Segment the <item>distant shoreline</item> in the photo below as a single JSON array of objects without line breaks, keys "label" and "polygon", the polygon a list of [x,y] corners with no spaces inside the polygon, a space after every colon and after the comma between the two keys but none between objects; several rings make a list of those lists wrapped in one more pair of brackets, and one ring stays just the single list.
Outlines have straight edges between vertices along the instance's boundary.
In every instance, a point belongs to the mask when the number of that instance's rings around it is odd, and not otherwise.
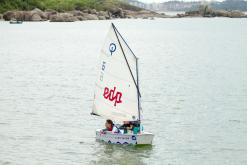
[{"label": "distant shoreline", "polygon": [[135,19],[139,18],[144,19],[165,18],[199,18],[205,17],[209,18],[218,17],[241,18],[247,18],[246,13],[238,11],[215,10],[211,9],[205,6],[198,10],[185,12],[180,12],[176,13],[175,11],[173,15],[166,15],[166,13],[159,13],[151,11],[146,10],[134,11],[128,10],[124,10],[121,8],[114,8],[107,11],[98,11],[94,9],[76,10],[68,11],[64,12],[60,12],[53,10],[47,10],[43,11],[37,8],[30,11],[8,11],[1,15],[0,13],[0,20],[11,21],[15,20],[18,21],[27,21],[40,22],[44,21],[57,22],[73,22],[77,21],[96,20],[101,20],[124,19]]}]

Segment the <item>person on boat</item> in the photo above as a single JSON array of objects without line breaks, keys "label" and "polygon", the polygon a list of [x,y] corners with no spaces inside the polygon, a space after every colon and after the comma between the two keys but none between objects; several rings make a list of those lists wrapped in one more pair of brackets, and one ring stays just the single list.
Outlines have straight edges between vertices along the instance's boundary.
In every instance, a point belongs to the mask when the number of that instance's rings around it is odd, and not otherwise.
[{"label": "person on boat", "polygon": [[128,133],[128,131],[130,131],[134,133],[135,134],[140,133],[140,122],[138,121],[124,121],[124,124],[118,129],[122,130],[120,129],[124,130],[124,133]]},{"label": "person on boat", "polygon": [[104,131],[112,131],[114,126],[113,121],[109,119],[107,119],[105,125],[105,129],[102,130]]},{"label": "person on boat", "polygon": [[114,124],[112,120],[108,119],[107,118],[105,125],[105,129],[102,130],[103,132],[108,131],[110,131],[114,133],[119,133],[119,128],[117,128]]},{"label": "person on boat", "polygon": [[141,130],[140,121],[134,121],[132,122],[133,126],[133,130],[132,128],[134,134],[137,134],[141,132]]},{"label": "person on boat", "polygon": [[129,121],[125,121],[124,120],[123,125],[121,125],[119,129],[125,130],[124,131],[124,133],[127,133],[129,129],[130,130],[132,131],[133,127],[132,123]]}]

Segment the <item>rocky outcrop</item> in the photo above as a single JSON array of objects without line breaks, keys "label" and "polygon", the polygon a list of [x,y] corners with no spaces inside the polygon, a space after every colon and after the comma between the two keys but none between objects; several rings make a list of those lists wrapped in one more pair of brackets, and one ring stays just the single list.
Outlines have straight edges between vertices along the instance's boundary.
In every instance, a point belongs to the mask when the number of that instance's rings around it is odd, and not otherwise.
[{"label": "rocky outcrop", "polygon": [[122,8],[113,8],[109,10],[109,13],[111,17],[116,18],[125,18],[125,14]]},{"label": "rocky outcrop", "polygon": [[86,14],[83,12],[78,10],[74,10],[69,12],[70,13],[74,16],[84,16]]},{"label": "rocky outcrop", "polygon": [[30,11],[9,11],[5,12],[2,16],[0,15],[0,20],[2,18],[7,21],[13,20],[32,21],[44,21],[49,20],[52,22],[72,22],[76,21],[95,20],[100,20],[126,18],[141,18],[145,19],[164,18],[171,18],[194,17],[220,17],[243,18],[247,18],[247,16],[243,12],[237,11],[214,10],[207,6],[201,6],[198,10],[185,12],[184,14],[179,14],[176,16],[170,16],[163,13],[161,14],[152,11],[144,10],[135,11],[131,10],[124,10],[121,8],[113,8],[107,11],[98,11],[94,9],[75,10],[66,12],[58,12],[54,10],[47,10],[43,11],[37,8]]},{"label": "rocky outcrop", "polygon": [[44,21],[49,20],[52,22],[72,22],[76,21],[93,20],[102,20],[120,18],[151,18],[149,19],[156,17],[167,18],[168,16],[145,10],[137,11],[124,10],[121,8],[113,8],[107,11],[98,11],[94,9],[75,10],[71,11],[65,12],[60,13],[54,10],[47,10],[43,11],[37,8],[34,9],[30,11],[10,11],[6,12],[3,16],[4,20],[8,21],[13,19],[17,20],[28,21]]},{"label": "rocky outcrop", "polygon": [[98,19],[97,15],[89,14],[85,14],[84,17],[86,20],[98,20]]},{"label": "rocky outcrop", "polygon": [[97,15],[98,14],[96,10],[95,9],[92,9],[88,10],[89,15],[90,14],[93,14]]},{"label": "rocky outcrop", "polygon": [[229,15],[229,17],[234,18],[247,18],[247,15],[244,13],[239,11],[233,10],[235,11],[231,11]]},{"label": "rocky outcrop", "polygon": [[51,22],[73,22],[78,21],[77,17],[74,17],[73,14],[69,13],[58,13],[58,14],[51,16],[50,21]]},{"label": "rocky outcrop", "polygon": [[243,12],[234,10],[235,11],[220,10],[216,10],[211,8],[206,5],[207,6],[200,6],[198,10],[185,12],[185,14],[179,14],[176,16],[181,17],[222,17],[239,18],[247,18],[247,15],[244,13]]},{"label": "rocky outcrop", "polygon": [[83,21],[87,20],[85,17],[81,16],[76,16],[76,17],[79,21]]},{"label": "rocky outcrop", "polygon": [[106,20],[106,17],[104,16],[98,16],[98,19],[101,20]]},{"label": "rocky outcrop", "polygon": [[111,17],[109,13],[105,11],[99,11],[98,14],[98,18],[101,19],[101,18],[110,19]]},{"label": "rocky outcrop", "polygon": [[35,9],[31,11],[9,11],[3,14],[3,16],[4,20],[8,21],[13,20],[32,21],[42,21],[49,20],[52,22],[72,22],[77,21],[92,20],[96,20],[100,19],[101,20],[110,19],[110,18],[107,12],[102,11],[98,12],[95,10],[88,10],[88,12],[86,14],[85,12],[76,10],[68,12],[63,13],[59,13],[56,11],[52,10],[40,11],[42,10],[35,8],[37,9]]},{"label": "rocky outcrop", "polygon": [[89,13],[89,10],[87,9],[85,9],[81,12],[85,13]]},{"label": "rocky outcrop", "polygon": [[33,14],[32,16],[31,14],[30,21],[42,21],[42,20],[41,16],[37,14]]},{"label": "rocky outcrop", "polygon": [[8,21],[10,20],[14,20],[31,21],[42,21],[47,20],[47,17],[45,13],[38,9],[35,9],[31,11],[9,11],[4,13],[3,16],[4,20]]},{"label": "rocky outcrop", "polygon": [[[48,19],[47,13],[46,13],[41,10],[37,8],[33,9],[30,13],[31,15],[31,19],[29,20],[33,21],[37,21],[38,19],[39,17],[41,22],[42,19],[43,21]],[[34,16],[35,15],[37,16]],[[32,18],[33,17],[35,18]]]},{"label": "rocky outcrop", "polygon": [[4,19],[3,18],[2,14],[0,14],[0,20]]},{"label": "rocky outcrop", "polygon": [[214,16],[221,17],[228,17],[228,12],[224,10],[219,10],[215,11],[212,15]]},{"label": "rocky outcrop", "polygon": [[125,13],[126,18],[136,18],[151,19],[155,17],[158,18],[170,18],[170,16],[163,14],[165,13],[160,14],[152,11],[143,10],[139,11],[134,11],[126,10],[124,11]]},{"label": "rocky outcrop", "polygon": [[44,14],[45,13],[47,17],[47,20],[50,20],[52,16],[57,15],[57,11],[51,9],[45,10]]},{"label": "rocky outcrop", "polygon": [[4,20],[9,21],[12,19],[16,19],[16,12],[14,11],[8,11],[4,13],[3,16]]}]

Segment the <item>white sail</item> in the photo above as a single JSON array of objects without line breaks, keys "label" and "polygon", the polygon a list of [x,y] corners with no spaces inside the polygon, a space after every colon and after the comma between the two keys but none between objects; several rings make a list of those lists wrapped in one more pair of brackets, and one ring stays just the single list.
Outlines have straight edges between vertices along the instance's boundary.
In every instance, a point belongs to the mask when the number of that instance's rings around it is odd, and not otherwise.
[{"label": "white sail", "polygon": [[101,116],[110,119],[118,121],[128,121],[139,120],[138,105],[138,101],[139,93],[137,86],[138,86],[137,79],[137,60],[131,51],[115,28],[113,23],[108,33],[104,44],[101,50],[99,58],[99,62],[97,66],[97,75],[95,92],[94,97],[93,114]]}]

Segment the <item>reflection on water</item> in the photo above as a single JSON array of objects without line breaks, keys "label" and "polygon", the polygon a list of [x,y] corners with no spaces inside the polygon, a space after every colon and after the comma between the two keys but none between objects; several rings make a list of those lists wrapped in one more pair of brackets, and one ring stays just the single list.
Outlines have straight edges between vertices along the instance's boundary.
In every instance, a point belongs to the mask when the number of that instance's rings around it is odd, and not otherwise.
[{"label": "reflection on water", "polygon": [[94,154],[95,155],[97,155],[97,160],[92,161],[89,163],[94,164],[106,164],[104,165],[113,164],[118,164],[123,165],[127,163],[129,164],[138,165],[146,164],[143,159],[148,159],[151,155],[153,146],[149,145],[142,145],[138,146],[128,145],[119,145],[109,144],[102,142],[98,142],[97,148]]}]

